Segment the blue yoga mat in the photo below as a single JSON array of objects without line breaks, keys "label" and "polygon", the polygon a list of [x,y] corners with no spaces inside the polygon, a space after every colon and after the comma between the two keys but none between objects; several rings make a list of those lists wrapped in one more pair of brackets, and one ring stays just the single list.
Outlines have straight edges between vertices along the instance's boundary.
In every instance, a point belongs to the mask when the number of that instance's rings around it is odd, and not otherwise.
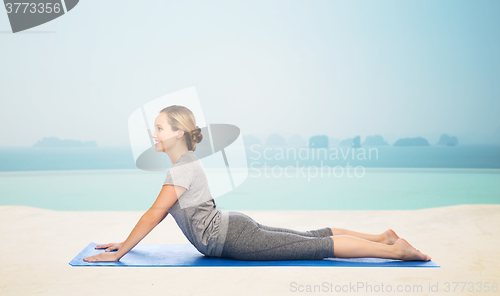
[{"label": "blue yoga mat", "polygon": [[295,266],[354,267],[441,267],[432,261],[407,261],[372,258],[346,259],[336,258],[328,258],[321,260],[298,260],[276,261],[249,261],[237,260],[226,258],[209,257],[202,255],[192,244],[139,244],[126,254],[117,262],[101,262],[91,263],[83,261],[84,258],[104,252],[104,249],[94,249],[98,244],[92,242],[83,249],[69,264],[73,266],[123,266],[154,267],[158,266],[183,267],[188,266],[192,267],[203,266],[221,267],[222,266],[236,267],[247,266]]}]

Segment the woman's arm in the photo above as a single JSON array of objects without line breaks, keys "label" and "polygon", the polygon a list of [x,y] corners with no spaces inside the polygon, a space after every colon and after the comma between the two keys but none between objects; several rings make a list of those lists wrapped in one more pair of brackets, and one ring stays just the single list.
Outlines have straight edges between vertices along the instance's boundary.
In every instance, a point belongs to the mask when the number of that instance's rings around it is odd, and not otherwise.
[{"label": "woman's arm", "polygon": [[171,185],[164,185],[155,202],[152,206],[141,218],[128,237],[123,243],[122,245],[115,254],[117,261],[121,258],[140,242],[146,235],[168,215],[168,210],[186,190],[184,187]]}]

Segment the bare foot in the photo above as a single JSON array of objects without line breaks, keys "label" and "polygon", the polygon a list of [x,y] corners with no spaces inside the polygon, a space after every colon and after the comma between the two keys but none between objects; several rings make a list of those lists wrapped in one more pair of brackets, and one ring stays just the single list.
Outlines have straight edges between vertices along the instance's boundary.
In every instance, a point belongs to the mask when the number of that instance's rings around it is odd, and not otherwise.
[{"label": "bare foot", "polygon": [[392,245],[394,244],[398,241],[399,237],[392,229],[388,229],[382,234],[383,240],[380,242],[388,245]]},{"label": "bare foot", "polygon": [[422,253],[409,244],[405,239],[400,238],[397,241],[394,245],[397,249],[397,253],[399,253],[398,257],[402,260],[409,261],[430,261],[431,257],[427,255]]}]

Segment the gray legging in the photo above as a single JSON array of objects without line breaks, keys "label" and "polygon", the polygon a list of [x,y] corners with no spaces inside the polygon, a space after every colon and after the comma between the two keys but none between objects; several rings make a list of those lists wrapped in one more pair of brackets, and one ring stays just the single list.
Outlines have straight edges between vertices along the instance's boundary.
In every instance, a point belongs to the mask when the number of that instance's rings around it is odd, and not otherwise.
[{"label": "gray legging", "polygon": [[230,211],[228,230],[221,257],[225,257],[242,260],[318,260],[334,257],[333,240],[329,237],[334,235],[329,227],[303,232],[289,229],[266,226],[258,223],[248,216],[242,213]]}]

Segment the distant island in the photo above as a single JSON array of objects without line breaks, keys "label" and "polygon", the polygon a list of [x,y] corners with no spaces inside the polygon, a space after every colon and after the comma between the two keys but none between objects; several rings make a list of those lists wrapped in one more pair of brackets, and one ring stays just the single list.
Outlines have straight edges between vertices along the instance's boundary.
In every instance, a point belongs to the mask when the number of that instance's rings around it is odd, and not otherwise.
[{"label": "distant island", "polygon": [[329,139],[328,138],[326,135],[315,135],[317,136],[312,136],[309,140],[309,148],[328,148]]},{"label": "distant island", "polygon": [[[326,148],[338,146],[347,146],[355,149],[363,147],[402,146],[432,146],[426,138],[422,137],[395,138],[395,143],[391,138],[390,143],[381,134],[367,135],[362,142],[360,135],[343,139],[328,138],[328,135],[316,135],[309,137],[309,139],[304,138],[298,134],[294,134],[288,139],[277,133],[273,133],[264,141],[252,135],[244,135],[243,138],[244,145],[248,147],[256,144],[260,146],[269,147],[317,148]],[[458,146],[458,137],[445,134],[439,134],[427,134],[431,137],[435,137],[441,135],[437,143],[433,141],[432,145],[443,146]],[[500,126],[492,136],[492,143],[500,143]],[[396,135],[390,135],[392,138]]]},{"label": "distant island", "polygon": [[357,137],[354,137],[351,143],[351,147],[354,148],[359,148],[361,147],[360,140],[360,136],[355,136]]},{"label": "distant island", "polygon": [[388,146],[388,144],[381,135],[376,135],[372,136],[367,136],[365,140],[362,145],[365,146]]},{"label": "distant island", "polygon": [[87,141],[83,142],[79,140],[72,140],[70,139],[62,140],[56,137],[45,137],[41,140],[39,140],[32,146],[35,147],[97,147],[97,145],[96,141]]},{"label": "distant island", "polygon": [[274,133],[268,137],[265,143],[266,146],[279,146],[284,147],[282,146],[287,146],[287,143],[285,139],[280,135],[276,133]]},{"label": "distant island", "polygon": [[457,137],[453,136],[450,136],[446,134],[442,134],[440,138],[438,143],[435,145],[437,145],[455,146],[459,144],[458,143]]},{"label": "distant island", "polygon": [[425,139],[421,137],[417,137],[415,138],[405,138],[397,140],[393,145],[394,146],[430,146],[429,142]]},{"label": "distant island", "polygon": [[341,141],[340,141],[338,145],[341,146],[351,146],[352,144],[353,138],[347,138],[349,139],[345,139]]}]

